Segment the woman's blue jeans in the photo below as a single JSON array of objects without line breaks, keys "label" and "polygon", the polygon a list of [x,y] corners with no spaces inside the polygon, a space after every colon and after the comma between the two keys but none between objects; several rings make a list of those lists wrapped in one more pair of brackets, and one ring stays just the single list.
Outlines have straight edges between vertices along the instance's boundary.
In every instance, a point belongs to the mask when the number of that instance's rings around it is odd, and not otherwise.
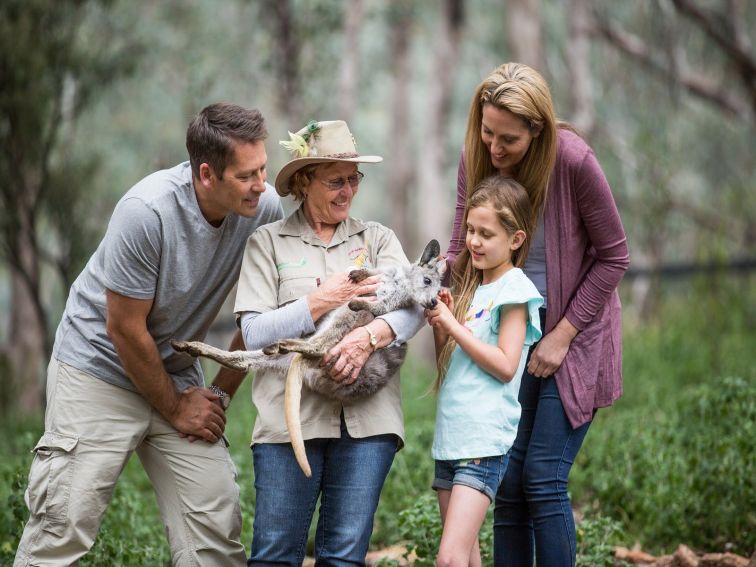
[{"label": "woman's blue jeans", "polygon": [[533,566],[534,550],[538,567],[567,567],[575,565],[576,549],[576,536],[571,504],[567,491],[568,474],[589,428],[590,422],[573,430],[568,420],[553,377],[537,378],[524,371],[519,396],[522,413],[517,435],[511,452],[509,465],[496,496],[494,515],[494,562],[496,567]]},{"label": "woman's blue jeans", "polygon": [[342,417],[341,439],[314,439],[305,442],[306,451],[312,470],[312,477],[308,479],[299,468],[290,443],[276,444],[266,443],[253,445],[256,499],[251,556],[248,561],[248,566],[279,565],[301,565],[305,555],[309,528],[319,495],[321,500],[315,542],[316,565],[341,566],[364,565],[373,526],[373,519],[383,484],[391,466],[397,449],[397,436],[383,435],[357,439],[348,436]]}]

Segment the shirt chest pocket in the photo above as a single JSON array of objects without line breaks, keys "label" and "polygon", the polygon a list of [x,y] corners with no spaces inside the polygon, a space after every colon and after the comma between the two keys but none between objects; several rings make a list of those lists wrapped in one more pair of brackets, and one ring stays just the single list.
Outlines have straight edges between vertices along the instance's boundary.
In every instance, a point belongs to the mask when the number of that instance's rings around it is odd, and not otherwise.
[{"label": "shirt chest pocket", "polygon": [[317,288],[319,284],[319,278],[312,276],[300,276],[296,277],[281,278],[278,290],[278,305],[280,307],[298,299],[308,294]]}]

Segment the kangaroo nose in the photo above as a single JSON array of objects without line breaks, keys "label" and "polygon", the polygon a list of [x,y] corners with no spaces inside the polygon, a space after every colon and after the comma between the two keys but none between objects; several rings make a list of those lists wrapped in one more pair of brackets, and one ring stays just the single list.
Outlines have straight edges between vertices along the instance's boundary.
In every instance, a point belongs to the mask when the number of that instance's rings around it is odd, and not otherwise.
[{"label": "kangaroo nose", "polygon": [[437,305],[438,302],[437,301],[434,297],[433,299],[431,299],[429,303],[429,307],[430,309],[434,309]]}]

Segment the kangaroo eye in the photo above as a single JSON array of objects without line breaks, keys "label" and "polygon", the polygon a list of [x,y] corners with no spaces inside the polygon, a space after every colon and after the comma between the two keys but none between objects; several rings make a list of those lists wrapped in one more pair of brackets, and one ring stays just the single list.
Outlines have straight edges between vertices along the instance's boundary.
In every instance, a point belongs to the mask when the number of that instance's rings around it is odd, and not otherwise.
[{"label": "kangaroo eye", "polygon": [[427,285],[431,285],[432,282],[430,278],[426,276],[425,278],[424,276],[424,284]]}]

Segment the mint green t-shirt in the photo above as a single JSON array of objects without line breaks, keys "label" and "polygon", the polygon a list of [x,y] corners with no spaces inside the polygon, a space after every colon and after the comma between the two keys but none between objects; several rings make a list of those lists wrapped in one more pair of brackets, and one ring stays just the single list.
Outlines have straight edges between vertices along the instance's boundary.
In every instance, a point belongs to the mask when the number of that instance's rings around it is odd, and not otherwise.
[{"label": "mint green t-shirt", "polygon": [[525,340],[516,374],[510,382],[504,383],[483,370],[458,346],[454,349],[439,395],[432,455],[435,460],[453,460],[485,457],[506,454],[514,443],[521,412],[518,395],[529,347],[541,337],[538,308],[543,304],[543,299],[534,285],[520,268],[512,268],[496,281],[479,287],[476,291],[465,319],[465,327],[477,338],[489,344],[498,344],[500,312],[503,305],[527,304],[528,318]]}]

